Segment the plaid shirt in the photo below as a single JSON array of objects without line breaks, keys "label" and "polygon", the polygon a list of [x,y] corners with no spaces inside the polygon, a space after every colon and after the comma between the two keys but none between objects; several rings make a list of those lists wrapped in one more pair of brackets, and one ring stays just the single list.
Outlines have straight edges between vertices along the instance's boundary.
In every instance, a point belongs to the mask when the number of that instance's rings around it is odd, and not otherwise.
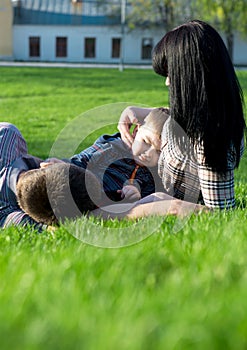
[{"label": "plaid shirt", "polygon": [[[108,203],[109,199],[113,201],[121,201],[121,195],[117,191],[122,189],[124,185],[133,184],[138,188],[142,198],[158,190],[161,190],[162,183],[158,175],[157,167],[149,168],[142,166],[137,167],[132,154],[121,139],[120,134],[117,133],[113,135],[103,135],[96,140],[94,144],[80,153],[74,156],[69,160],[74,164],[86,168],[93,172],[98,178],[103,186],[103,201],[102,206]],[[136,171],[134,181],[130,181],[134,171]]]},{"label": "plaid shirt", "polygon": [[21,171],[28,170],[39,167],[39,163],[37,162],[37,158],[27,155],[27,148],[26,143],[18,129],[14,125],[7,123],[0,123],[0,227],[4,228],[11,225],[31,225],[40,231],[43,226],[32,219],[25,213],[22,211],[18,205],[16,197],[16,185],[18,177]]},{"label": "plaid shirt", "polygon": [[[189,145],[188,138],[181,132],[183,145],[179,144],[174,138],[171,129],[171,119],[169,118],[164,126],[162,134],[162,148],[158,168],[159,174],[162,180],[165,191],[172,196],[177,198],[195,203],[201,203],[212,208],[229,209],[235,207],[234,182],[234,169],[236,165],[236,153],[233,147],[229,151],[227,169],[224,173],[219,173],[206,166],[204,160],[204,152],[202,146],[198,146],[191,151],[191,147],[186,147],[186,141]],[[242,143],[241,155],[243,153],[244,143]]]}]

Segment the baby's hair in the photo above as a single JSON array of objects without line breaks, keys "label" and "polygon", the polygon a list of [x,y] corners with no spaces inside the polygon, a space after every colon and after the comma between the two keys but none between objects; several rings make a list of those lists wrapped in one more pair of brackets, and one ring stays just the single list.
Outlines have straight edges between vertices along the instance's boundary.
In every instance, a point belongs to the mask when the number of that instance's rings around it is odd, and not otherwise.
[{"label": "baby's hair", "polygon": [[[44,168],[35,169],[21,174],[17,186],[17,198],[20,208],[36,221],[48,225],[57,224],[67,218],[73,218],[96,208],[96,206],[90,196],[91,195],[96,201],[100,199],[100,185],[96,177],[89,171],[72,164],[66,163],[57,163]],[[89,185],[90,187],[90,195],[88,192]]]},{"label": "baby's hair", "polygon": [[168,119],[169,115],[169,109],[167,108],[159,107],[161,108],[156,108],[154,109],[145,117],[143,125],[159,135],[160,136],[162,132],[165,121]]}]

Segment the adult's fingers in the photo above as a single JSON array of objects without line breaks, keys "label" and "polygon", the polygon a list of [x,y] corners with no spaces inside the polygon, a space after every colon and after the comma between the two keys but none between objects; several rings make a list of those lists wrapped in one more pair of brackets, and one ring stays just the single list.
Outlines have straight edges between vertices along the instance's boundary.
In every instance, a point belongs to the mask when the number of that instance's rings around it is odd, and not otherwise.
[{"label": "adult's fingers", "polygon": [[120,130],[121,137],[124,143],[130,148],[133,142],[133,137],[130,132],[130,129],[132,125],[138,123],[138,119],[136,117],[135,113],[132,109],[131,107],[127,107],[122,113],[119,120],[118,127],[119,132]]},{"label": "adult's fingers", "polygon": [[121,134],[121,138],[124,143],[130,148],[132,147],[133,141],[134,140],[133,137],[127,129],[127,131],[123,131],[119,130]]}]

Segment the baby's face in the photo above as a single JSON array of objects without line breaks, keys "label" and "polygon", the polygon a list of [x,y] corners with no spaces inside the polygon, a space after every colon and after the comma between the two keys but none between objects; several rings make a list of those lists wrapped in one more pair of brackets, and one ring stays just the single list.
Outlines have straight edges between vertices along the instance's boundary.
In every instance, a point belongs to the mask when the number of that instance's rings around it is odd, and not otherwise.
[{"label": "baby's face", "polygon": [[148,167],[152,167],[157,166],[160,153],[161,141],[159,135],[149,128],[143,124],[139,129],[135,137],[134,141],[132,145],[132,151],[135,161],[140,164]]}]

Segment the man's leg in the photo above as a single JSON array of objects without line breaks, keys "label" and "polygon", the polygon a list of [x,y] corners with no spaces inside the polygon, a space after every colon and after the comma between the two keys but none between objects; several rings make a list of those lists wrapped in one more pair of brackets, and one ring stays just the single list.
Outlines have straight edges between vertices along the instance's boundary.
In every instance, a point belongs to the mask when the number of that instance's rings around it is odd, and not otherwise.
[{"label": "man's leg", "polygon": [[18,129],[12,124],[4,122],[0,122],[0,169],[1,171],[3,167],[8,167],[13,161],[22,156],[26,154],[27,154],[27,147],[26,142]]}]

